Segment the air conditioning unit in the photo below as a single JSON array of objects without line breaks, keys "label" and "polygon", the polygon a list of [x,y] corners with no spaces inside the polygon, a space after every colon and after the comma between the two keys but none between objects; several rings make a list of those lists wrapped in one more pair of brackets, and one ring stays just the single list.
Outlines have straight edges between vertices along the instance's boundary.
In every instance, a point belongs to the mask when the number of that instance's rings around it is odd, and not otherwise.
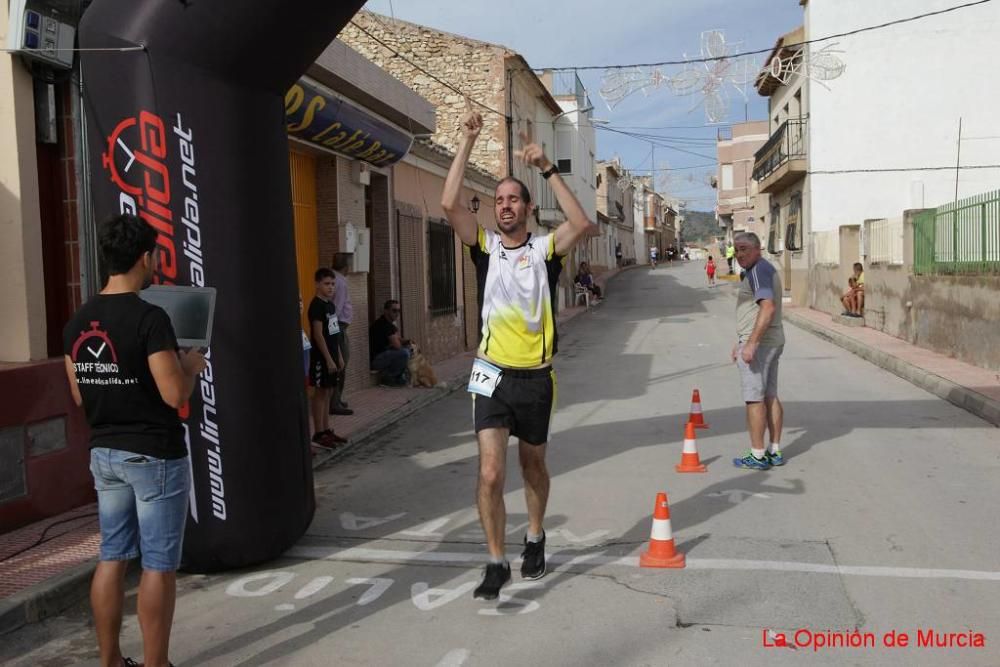
[{"label": "air conditioning unit", "polygon": [[353,160],[351,163],[351,172],[353,182],[365,186],[370,185],[370,180],[371,174],[369,165],[363,161],[357,160]]},{"label": "air conditioning unit", "polygon": [[74,54],[73,50],[76,30],[73,18],[54,7],[56,3],[37,0],[11,0],[9,9],[10,15],[6,48],[29,60],[39,62],[57,69],[72,69]]}]

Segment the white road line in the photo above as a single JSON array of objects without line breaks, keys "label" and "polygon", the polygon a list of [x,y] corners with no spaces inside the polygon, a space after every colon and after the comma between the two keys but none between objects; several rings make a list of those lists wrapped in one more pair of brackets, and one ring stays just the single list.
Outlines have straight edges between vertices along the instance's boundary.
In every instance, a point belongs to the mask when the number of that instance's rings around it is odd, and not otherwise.
[{"label": "white road line", "polygon": [[[775,571],[869,577],[972,580],[977,581],[1000,581],[1000,571],[990,571],[826,564],[802,562],[699,558],[687,558],[687,568],[694,570],[771,570]],[[485,555],[476,553],[433,551],[402,551],[366,548],[333,549],[329,547],[296,546],[284,553],[287,557],[311,560],[327,560],[341,562],[384,563],[428,563],[479,566],[485,562]],[[568,567],[578,565],[618,566],[639,568],[639,558],[634,556],[613,557],[596,554],[583,554],[574,556],[555,554],[548,557],[548,564]]]}]

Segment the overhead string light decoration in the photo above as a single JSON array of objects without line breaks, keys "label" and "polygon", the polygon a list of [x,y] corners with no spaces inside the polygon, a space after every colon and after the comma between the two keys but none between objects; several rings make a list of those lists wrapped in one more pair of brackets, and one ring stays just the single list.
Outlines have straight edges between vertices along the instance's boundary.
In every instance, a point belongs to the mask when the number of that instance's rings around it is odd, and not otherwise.
[{"label": "overhead string light decoration", "polygon": [[698,96],[691,110],[703,106],[707,125],[725,123],[729,117],[731,95],[735,91],[746,103],[750,87],[760,73],[766,72],[782,83],[787,84],[797,77],[809,78],[827,87],[824,82],[842,76],[846,66],[839,56],[843,51],[836,49],[837,44],[831,44],[810,55],[802,49],[784,58],[779,53],[764,68],[759,69],[753,56],[739,54],[739,42],[727,42],[723,30],[709,30],[701,33],[700,58],[684,57],[690,62],[674,75],[667,75],[662,66],[638,66],[627,68],[610,68],[605,70],[599,94],[611,110],[633,94],[641,92],[645,97],[652,90],[667,88],[677,96]]},{"label": "overhead string light decoration", "polygon": [[637,67],[624,69],[616,68],[607,70],[602,77],[602,82],[599,94],[610,110],[617,106],[625,99],[637,92],[642,92],[645,97],[649,90],[658,88],[664,85],[666,81],[660,68],[656,67],[649,68]]},{"label": "overhead string light decoration", "polygon": [[787,85],[797,77],[806,78],[815,81],[828,90],[830,88],[823,82],[838,78],[843,74],[847,65],[841,60],[838,54],[845,53],[841,50],[836,48],[838,44],[834,42],[813,53],[809,54],[801,50],[789,56],[782,58],[779,54],[774,57],[766,68],[770,75],[783,84]]},{"label": "overhead string light decoration", "polygon": [[757,67],[753,58],[738,55],[740,43],[728,43],[722,30],[712,30],[701,33],[701,61],[690,64],[669,80],[669,87],[677,95],[700,95],[692,110],[701,104],[704,109],[707,124],[718,124],[728,120],[730,104],[729,99],[731,90],[735,90],[746,101],[748,97],[748,88],[755,78]]}]

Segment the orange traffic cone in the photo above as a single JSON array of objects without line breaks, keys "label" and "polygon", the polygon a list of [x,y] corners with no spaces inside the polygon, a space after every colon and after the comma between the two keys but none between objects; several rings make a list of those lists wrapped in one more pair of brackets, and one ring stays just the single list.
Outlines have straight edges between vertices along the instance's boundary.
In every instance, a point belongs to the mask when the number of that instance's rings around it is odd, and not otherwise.
[{"label": "orange traffic cone", "polygon": [[709,426],[704,420],[701,403],[700,394],[698,389],[693,389],[692,401],[688,421],[693,424],[696,428],[709,428]]},{"label": "orange traffic cone", "polygon": [[659,492],[656,497],[650,541],[648,550],[640,555],[640,567],[669,568],[683,568],[685,564],[685,556],[681,553],[676,551],[672,534],[669,509],[666,492]]},{"label": "orange traffic cone", "polygon": [[675,466],[676,471],[681,473],[702,472],[706,472],[707,468],[700,460],[696,445],[695,428],[694,424],[688,422],[685,427],[685,434],[681,460],[680,464]]}]

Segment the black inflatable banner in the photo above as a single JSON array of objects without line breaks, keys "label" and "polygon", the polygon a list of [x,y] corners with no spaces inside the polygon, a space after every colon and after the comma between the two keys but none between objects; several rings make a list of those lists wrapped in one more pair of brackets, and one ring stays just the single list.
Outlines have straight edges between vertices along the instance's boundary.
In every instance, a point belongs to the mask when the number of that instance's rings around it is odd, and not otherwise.
[{"label": "black inflatable banner", "polygon": [[184,569],[205,572],[248,565],[277,557],[306,531],[315,508],[301,361],[301,343],[284,101],[285,93],[356,12],[364,0],[245,0],[239,3],[166,0],[95,0],[83,14],[78,45],[84,49],[144,45],[143,51],[83,51],[82,70],[94,208],[98,221],[124,210],[142,216],[159,231],[159,283],[215,286],[218,295],[212,347],[207,354],[209,364],[183,413],[194,482],[184,550]]}]

